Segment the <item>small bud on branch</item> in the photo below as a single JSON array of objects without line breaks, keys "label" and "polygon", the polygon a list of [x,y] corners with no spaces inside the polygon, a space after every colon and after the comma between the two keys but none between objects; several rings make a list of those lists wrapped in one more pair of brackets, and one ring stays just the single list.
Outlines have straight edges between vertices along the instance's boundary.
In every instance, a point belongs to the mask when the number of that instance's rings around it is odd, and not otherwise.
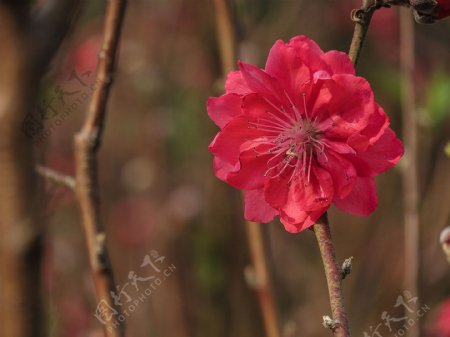
[{"label": "small bud on branch", "polygon": [[341,268],[342,269],[341,273],[342,277],[342,279],[344,279],[351,273],[352,265],[353,256],[344,260],[344,261]]}]

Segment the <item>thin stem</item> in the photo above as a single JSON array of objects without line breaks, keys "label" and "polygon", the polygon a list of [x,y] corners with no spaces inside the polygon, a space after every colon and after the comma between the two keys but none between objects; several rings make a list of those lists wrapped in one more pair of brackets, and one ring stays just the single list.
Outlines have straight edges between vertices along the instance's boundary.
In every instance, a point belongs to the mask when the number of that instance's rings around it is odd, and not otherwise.
[{"label": "thin stem", "polygon": [[[104,36],[100,53],[95,89],[89,106],[84,124],[81,130],[75,137],[76,183],[76,192],[81,212],[91,271],[93,276],[99,305],[109,306],[118,316],[121,312],[120,307],[113,302],[110,293],[116,290],[112,269],[106,244],[106,238],[100,212],[97,152],[99,148],[105,116],[107,102],[112,82],[122,24],[125,15],[126,1],[122,0],[109,0],[105,17]],[[115,316],[111,319],[104,319],[104,332],[107,337],[125,337],[125,328],[123,323],[117,327],[118,323]]]},{"label": "thin stem", "polygon": [[[267,260],[265,244],[262,231],[261,224],[247,221],[245,225],[247,237],[252,263],[252,284],[253,288],[257,293],[265,329],[266,337],[281,337],[280,326],[276,306],[276,302],[273,293],[269,268]],[[214,0],[216,16],[217,30],[223,74],[225,75],[235,69],[236,59],[236,36],[231,17],[230,10],[229,1],[225,0]]]},{"label": "thin stem", "polygon": [[75,180],[73,177],[61,174],[53,170],[46,167],[41,166],[37,166],[36,168],[36,172],[42,176],[44,178],[57,184],[62,185],[70,189],[74,189],[75,187]]},{"label": "thin stem", "polygon": [[352,14],[352,19],[355,23],[354,32],[349,52],[349,56],[353,64],[356,66],[358,63],[363,45],[366,37],[367,33],[372,17],[374,13],[379,7],[376,0],[363,0],[362,3],[363,4],[361,8],[353,11]]},{"label": "thin stem", "polygon": [[[404,166],[403,177],[404,209],[405,255],[405,266],[404,285],[407,290],[411,291],[414,295],[418,295],[419,245],[419,217],[418,208],[419,198],[418,183],[417,160],[417,130],[414,83],[413,77],[414,71],[414,23],[410,10],[406,9],[401,9],[400,14],[400,51],[402,102],[403,134],[405,150],[405,158],[408,164]],[[416,324],[408,330],[408,337],[419,337],[419,324]]]},{"label": "thin stem", "polygon": [[342,286],[342,271],[336,259],[327,214],[326,212],[317,222],[313,227],[316,236],[320,251],[325,271],[327,282],[331,309],[334,323],[334,327],[332,328],[333,334],[337,337],[346,337],[350,336],[347,316],[344,305]]},{"label": "thin stem", "polygon": [[265,244],[262,231],[261,224],[247,221],[246,224],[246,230],[252,264],[251,287],[257,292],[259,303],[261,310],[267,337],[281,337],[277,311],[275,301],[273,294],[271,280],[267,261]]}]

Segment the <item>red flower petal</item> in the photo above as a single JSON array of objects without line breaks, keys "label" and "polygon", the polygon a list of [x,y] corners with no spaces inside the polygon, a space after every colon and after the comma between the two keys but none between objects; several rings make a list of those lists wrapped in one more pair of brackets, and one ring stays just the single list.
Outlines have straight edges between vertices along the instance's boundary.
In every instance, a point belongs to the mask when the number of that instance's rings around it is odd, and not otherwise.
[{"label": "red flower petal", "polygon": [[256,150],[251,149],[246,151],[242,152],[240,156],[240,168],[238,171],[230,173],[226,181],[231,185],[239,189],[251,190],[256,189],[262,188],[264,185],[265,178],[264,174],[267,170],[267,155],[263,156],[257,156]]},{"label": "red flower petal", "polygon": [[215,173],[215,174],[220,180],[225,181],[227,180],[229,174],[238,170],[240,166],[239,162],[234,165],[228,163],[224,161],[218,157],[213,158],[213,165]]},{"label": "red flower petal", "polygon": [[367,126],[360,133],[355,133],[349,137],[347,143],[351,146],[356,150],[360,152],[364,152],[367,150],[368,146],[374,144],[384,133],[384,132],[389,125],[389,118],[381,107],[377,106],[376,112],[371,115]]},{"label": "red flower petal", "polygon": [[303,105],[302,98],[298,93],[311,79],[311,72],[307,65],[302,61],[294,47],[279,40],[278,40],[271,49],[266,64],[265,69],[268,74],[278,79],[278,80],[283,86],[296,105],[301,106]]},{"label": "red flower petal", "polygon": [[348,74],[355,75],[355,69],[348,55],[342,52],[333,50],[321,55],[321,59],[329,66],[333,74]]},{"label": "red flower petal", "polygon": [[350,194],[341,200],[337,195],[336,195],[333,201],[334,205],[343,211],[355,215],[366,216],[373,212],[376,208],[378,202],[376,188],[374,178],[370,177],[366,178],[357,177],[353,188]]},{"label": "red flower petal", "polygon": [[280,213],[280,220],[283,225],[288,232],[293,233],[297,233],[306,229],[314,225],[317,220],[322,214],[326,212],[327,208],[312,212],[300,212],[297,219],[292,218],[288,216],[283,212]]},{"label": "red flower petal", "polygon": [[242,117],[236,117],[224,127],[224,129],[218,133],[212,142],[209,147],[209,151],[224,161],[232,165],[236,165],[239,161],[240,149],[241,145],[250,139],[255,138],[262,135],[262,133],[255,129],[248,128],[248,123],[246,119]]},{"label": "red flower petal", "polygon": [[325,153],[321,155],[318,155],[318,161],[322,167],[329,172],[332,178],[335,192],[339,198],[343,198],[347,196],[351,191],[354,186],[356,178],[356,170],[353,164],[342,156],[331,151],[325,151]]},{"label": "red flower petal", "polygon": [[346,143],[338,141],[329,140],[327,139],[323,139],[323,143],[328,147],[337,153],[342,154],[356,154],[356,152],[351,146]]},{"label": "red flower petal", "polygon": [[248,86],[252,91],[261,95],[265,97],[275,104],[279,106],[283,103],[284,100],[282,95],[282,91],[279,85],[277,80],[269,75],[264,71],[257,67],[253,65],[239,62],[239,67],[241,71],[242,75]]},{"label": "red flower petal", "polygon": [[328,105],[328,114],[320,123],[318,127],[325,132],[326,138],[346,138],[366,128],[370,119],[371,115],[377,112],[377,107],[374,100],[373,93],[367,81],[363,78],[350,75],[333,75],[333,81],[327,81],[325,84],[330,90],[332,97]]},{"label": "red flower petal", "polygon": [[322,61],[321,56],[323,55],[323,51],[321,49],[318,44],[311,39],[303,35],[300,35],[290,39],[289,44],[291,46],[295,49],[297,56],[314,72],[320,70],[324,70],[328,72],[329,70],[324,62]]},{"label": "red flower petal", "polygon": [[255,190],[245,191],[244,198],[245,205],[244,214],[245,219],[249,221],[259,222],[266,223],[272,221],[275,216],[279,213],[274,209],[265,201],[264,197],[264,193],[262,189]]},{"label": "red flower petal", "polygon": [[368,148],[365,152],[359,153],[355,156],[350,156],[346,157],[355,165],[359,176],[375,176],[387,170],[398,162],[403,154],[403,146],[391,128],[387,128],[377,142]]},{"label": "red flower petal", "polygon": [[241,110],[241,98],[236,94],[226,94],[218,98],[214,97],[207,99],[207,109],[209,117],[216,123],[216,125],[222,129],[227,124],[232,120],[232,118],[240,114]]},{"label": "red flower petal", "polygon": [[334,191],[332,178],[328,172],[321,168],[313,165],[311,169],[309,182],[307,182],[307,177],[302,176],[298,179],[289,183],[289,177],[280,177],[280,179],[271,179],[267,182],[265,190],[265,197],[267,201],[272,207],[285,212],[287,216],[291,217],[297,221],[301,215],[303,211],[314,211],[328,207],[332,200]]},{"label": "red flower petal", "polygon": [[244,95],[252,92],[249,88],[240,71],[233,71],[228,74],[227,77],[225,84],[226,93],[232,93],[240,95]]}]

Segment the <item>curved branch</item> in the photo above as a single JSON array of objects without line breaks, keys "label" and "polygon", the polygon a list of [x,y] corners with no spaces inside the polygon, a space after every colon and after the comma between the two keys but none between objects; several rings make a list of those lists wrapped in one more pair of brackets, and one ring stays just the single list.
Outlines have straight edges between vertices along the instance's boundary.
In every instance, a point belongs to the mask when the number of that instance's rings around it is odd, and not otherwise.
[{"label": "curved branch", "polygon": [[[116,290],[112,269],[106,244],[104,227],[101,219],[100,208],[97,153],[100,145],[107,103],[112,82],[120,34],[125,13],[126,1],[122,0],[110,0],[107,7],[103,41],[99,57],[99,61],[96,79],[96,84],[83,127],[75,137],[76,183],[76,192],[81,212],[91,271],[94,280],[99,303],[105,303],[119,315],[121,312],[120,307],[113,302],[110,293]],[[124,324],[111,320],[105,320],[104,329],[105,335],[113,337],[123,337],[125,333]]]},{"label": "curved branch", "polygon": [[351,15],[352,19],[355,23],[354,34],[351,43],[350,49],[348,54],[352,62],[355,66],[357,65],[369,26],[373,15],[375,11],[381,7],[381,4],[376,0],[363,0],[363,4],[361,8],[356,10],[352,11]]}]

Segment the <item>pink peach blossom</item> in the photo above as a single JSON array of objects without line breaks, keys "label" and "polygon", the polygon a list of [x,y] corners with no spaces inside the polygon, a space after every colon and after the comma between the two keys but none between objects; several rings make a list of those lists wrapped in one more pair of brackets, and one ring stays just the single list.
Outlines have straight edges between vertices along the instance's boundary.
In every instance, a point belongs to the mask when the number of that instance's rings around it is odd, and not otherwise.
[{"label": "pink peach blossom", "polygon": [[244,190],[245,198],[245,219],[253,221],[269,223],[277,214],[288,232],[299,232],[309,227],[334,203],[339,209],[355,215],[367,215],[374,211],[377,205],[377,195],[374,177],[397,163],[403,152],[403,147],[390,127],[388,117],[382,108],[375,102],[372,90],[365,78],[356,76],[354,68],[348,56],[340,51],[323,52],[315,42],[304,36],[296,36],[287,43],[278,40],[270,51],[264,70],[250,64],[239,62],[239,70],[229,73],[225,84],[226,92],[223,96],[210,98],[207,102],[208,114],[221,130],[209,146],[209,150],[214,154],[214,170],[218,178],[239,189]]}]

